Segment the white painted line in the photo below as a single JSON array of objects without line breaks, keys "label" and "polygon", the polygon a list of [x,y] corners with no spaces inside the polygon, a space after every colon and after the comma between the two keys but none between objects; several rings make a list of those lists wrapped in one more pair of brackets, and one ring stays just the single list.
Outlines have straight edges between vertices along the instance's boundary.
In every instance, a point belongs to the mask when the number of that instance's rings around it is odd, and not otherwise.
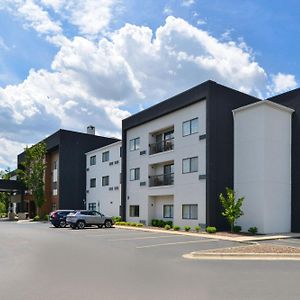
[{"label": "white painted line", "polygon": [[194,241],[195,240],[191,241],[180,242],[168,243],[158,244],[148,245],[144,246],[136,247],[137,249],[148,248],[164,246],[174,245],[181,244],[199,243],[212,242],[218,242],[215,240],[202,240]]},{"label": "white painted line", "polygon": [[138,240],[148,239],[163,238],[172,238],[177,237],[179,236],[171,235],[166,235],[162,236],[154,236],[140,237],[128,238],[122,239],[118,239],[108,240],[111,241],[123,241]]},{"label": "white painted line", "polygon": [[[110,233],[106,234],[92,234],[94,235],[90,234],[86,236],[93,237],[103,237],[108,236],[106,237],[115,236],[132,236],[137,235],[136,232],[130,232],[132,233],[124,232],[123,233],[109,234]],[[157,235],[156,233],[155,235]]]}]

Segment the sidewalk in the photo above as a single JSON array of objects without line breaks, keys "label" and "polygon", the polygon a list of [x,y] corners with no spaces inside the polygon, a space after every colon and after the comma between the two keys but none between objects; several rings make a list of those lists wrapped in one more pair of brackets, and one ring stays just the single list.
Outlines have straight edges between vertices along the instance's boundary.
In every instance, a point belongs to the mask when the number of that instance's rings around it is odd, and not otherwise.
[{"label": "sidewalk", "polygon": [[243,243],[252,242],[256,242],[268,240],[282,239],[295,238],[300,238],[300,233],[295,233],[275,234],[264,235],[244,236],[238,236],[234,237],[230,236],[218,235],[218,233],[212,234],[205,233],[201,232],[197,233],[180,231],[176,231],[160,229],[156,229],[144,227],[138,228],[140,227],[124,226],[118,225],[114,225],[114,227],[119,228],[130,230],[143,231],[148,232],[167,233],[171,234],[198,237],[212,239],[216,239],[220,240],[238,242]]}]

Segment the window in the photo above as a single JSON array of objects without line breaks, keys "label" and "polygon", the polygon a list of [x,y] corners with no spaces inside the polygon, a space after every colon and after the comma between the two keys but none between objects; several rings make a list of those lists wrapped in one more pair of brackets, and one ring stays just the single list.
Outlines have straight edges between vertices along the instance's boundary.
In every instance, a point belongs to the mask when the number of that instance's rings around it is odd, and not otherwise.
[{"label": "window", "polygon": [[189,158],[183,159],[182,164],[182,172],[184,173],[188,173],[197,172],[198,170],[198,157],[191,157],[193,158]]},{"label": "window", "polygon": [[194,204],[190,205],[182,205],[182,219],[198,219],[198,206],[197,204]]},{"label": "window", "polygon": [[57,168],[57,161],[54,161],[53,164],[53,170],[56,170]]},{"label": "window", "polygon": [[108,186],[109,184],[109,176],[103,176],[102,179],[102,186]]},{"label": "window", "polygon": [[139,217],[139,206],[137,205],[130,205],[130,209],[129,211],[130,217]]},{"label": "window", "polygon": [[92,156],[90,158],[90,166],[95,165],[96,165],[96,155]]},{"label": "window", "polygon": [[139,149],[140,147],[140,139],[139,137],[131,140],[130,141],[129,145],[130,147],[130,151],[134,151]]},{"label": "window", "polygon": [[90,181],[90,187],[92,188],[96,187],[96,178],[91,178]]},{"label": "window", "polygon": [[102,155],[102,162],[110,161],[109,160],[109,151],[105,151],[107,152],[103,152]]},{"label": "window", "polygon": [[139,180],[140,178],[140,168],[133,168],[135,169],[130,169],[130,181]]},{"label": "window", "polygon": [[96,203],[88,203],[88,210],[94,210],[95,212],[96,208]]},{"label": "window", "polygon": [[173,218],[173,205],[164,205],[163,208],[163,218]]},{"label": "window", "polygon": [[198,118],[194,118],[194,119],[187,121],[183,122],[183,126],[182,128],[183,132],[183,136],[185,136],[193,134],[198,132]]}]

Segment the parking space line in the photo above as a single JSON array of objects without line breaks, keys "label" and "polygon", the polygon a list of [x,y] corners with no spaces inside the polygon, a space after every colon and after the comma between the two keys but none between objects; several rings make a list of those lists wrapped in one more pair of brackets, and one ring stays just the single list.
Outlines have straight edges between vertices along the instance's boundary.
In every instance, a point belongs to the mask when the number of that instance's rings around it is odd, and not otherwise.
[{"label": "parking space line", "polygon": [[177,237],[179,236],[171,235],[166,235],[162,236],[154,236],[140,237],[128,238],[122,239],[118,239],[108,240],[111,241],[123,241],[138,240],[148,239],[163,238],[172,238]]},{"label": "parking space line", "polygon": [[[108,234],[110,233],[106,234],[90,234],[86,236],[93,237],[103,237],[108,236],[106,237],[113,236],[129,236],[127,235],[131,236],[137,233],[135,232],[130,233],[126,232],[122,232],[124,233]],[[155,234],[157,234],[156,232]]]},{"label": "parking space line", "polygon": [[148,245],[136,247],[136,249],[151,248],[153,247],[168,246],[182,244],[198,243],[213,242],[217,242],[217,240],[198,240],[196,241],[195,240],[191,241],[178,242],[170,243],[166,243],[158,244]]}]

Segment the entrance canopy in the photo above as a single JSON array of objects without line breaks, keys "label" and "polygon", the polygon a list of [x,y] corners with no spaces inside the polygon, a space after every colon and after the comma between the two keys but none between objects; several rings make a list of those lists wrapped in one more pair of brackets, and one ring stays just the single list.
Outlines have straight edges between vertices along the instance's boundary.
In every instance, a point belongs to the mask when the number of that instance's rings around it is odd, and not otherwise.
[{"label": "entrance canopy", "polygon": [[22,192],[24,191],[24,187],[22,183],[20,181],[14,180],[6,180],[0,179],[0,192]]}]

